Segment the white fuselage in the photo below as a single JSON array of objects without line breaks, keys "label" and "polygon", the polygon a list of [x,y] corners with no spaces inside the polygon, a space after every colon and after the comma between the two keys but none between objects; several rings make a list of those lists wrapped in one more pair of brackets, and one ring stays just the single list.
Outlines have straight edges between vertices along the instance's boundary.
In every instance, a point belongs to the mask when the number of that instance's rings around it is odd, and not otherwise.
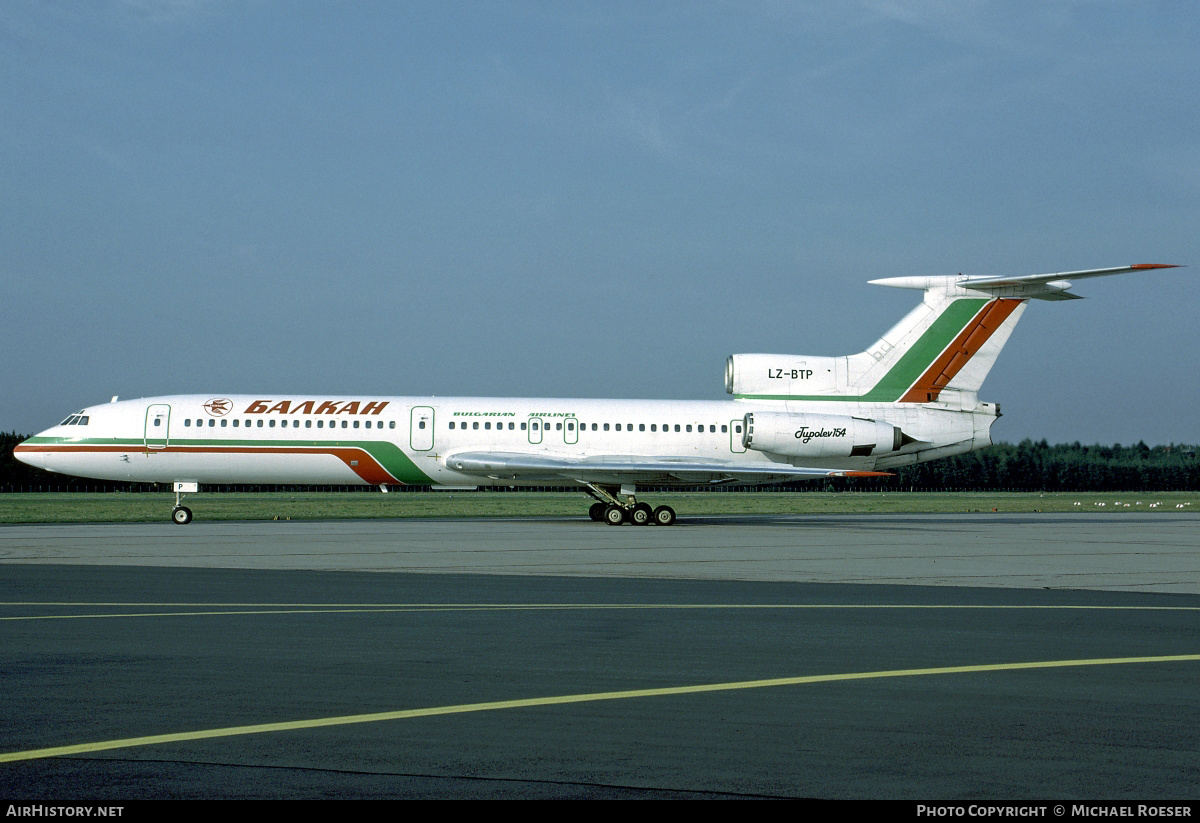
[{"label": "white fuselage", "polygon": [[[448,398],[246,395],[178,395],[114,402],[86,408],[17,447],[19,459],[52,471],[87,477],[145,482],[340,484],[467,486],[572,485],[587,482],[635,482],[683,486],[727,482],[765,482],[764,469],[781,468],[777,480],[796,479],[786,470],[797,465],[868,471],[967,451],[989,444],[988,430],[996,413],[987,403],[971,410],[887,403],[609,400],[529,398]],[[746,412],[784,412],[877,420],[900,428],[915,442],[887,455],[823,457],[816,453],[788,456],[758,451],[743,444]],[[468,453],[582,461],[579,472],[465,473],[454,469],[454,456]],[[660,458],[727,468],[682,476],[676,472],[624,474],[609,467],[599,474],[585,471],[587,462],[611,458],[631,463]],[[754,476],[739,477],[737,468],[754,469]]]}]

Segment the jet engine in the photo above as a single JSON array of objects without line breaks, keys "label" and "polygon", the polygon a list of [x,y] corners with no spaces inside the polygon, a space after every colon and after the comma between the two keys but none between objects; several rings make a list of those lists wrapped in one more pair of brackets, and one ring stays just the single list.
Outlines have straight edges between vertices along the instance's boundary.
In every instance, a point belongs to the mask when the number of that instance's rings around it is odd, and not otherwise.
[{"label": "jet engine", "polygon": [[831,458],[880,455],[899,451],[905,444],[917,441],[903,433],[899,427],[875,420],[848,416],[811,414],[793,414],[781,412],[752,412],[744,415],[743,444],[746,448],[788,457]]}]

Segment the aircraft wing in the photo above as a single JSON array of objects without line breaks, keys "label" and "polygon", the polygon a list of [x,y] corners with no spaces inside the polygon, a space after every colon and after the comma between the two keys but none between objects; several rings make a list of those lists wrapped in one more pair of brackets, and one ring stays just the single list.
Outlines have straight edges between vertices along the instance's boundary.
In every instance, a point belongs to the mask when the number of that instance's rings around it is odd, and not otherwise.
[{"label": "aircraft wing", "polygon": [[499,452],[468,452],[445,457],[446,465],[453,471],[498,479],[509,478],[525,480],[543,478],[550,483],[564,479],[592,483],[691,484],[700,485],[739,481],[817,477],[890,476],[890,473],[847,469],[798,467],[785,463],[764,464],[681,457],[610,456],[572,457]]}]

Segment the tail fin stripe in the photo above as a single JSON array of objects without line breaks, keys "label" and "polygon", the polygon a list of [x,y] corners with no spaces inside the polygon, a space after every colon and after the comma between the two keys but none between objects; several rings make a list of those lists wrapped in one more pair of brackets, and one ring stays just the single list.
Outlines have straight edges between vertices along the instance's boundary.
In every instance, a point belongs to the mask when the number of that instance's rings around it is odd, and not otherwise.
[{"label": "tail fin stripe", "polygon": [[941,391],[979,350],[1012,313],[1024,301],[1019,299],[1002,298],[988,302],[954,340],[904,394],[899,401],[917,403],[936,401]]},{"label": "tail fin stripe", "polygon": [[899,402],[907,390],[932,369],[937,368],[934,374],[940,373],[942,369],[936,365],[939,355],[955,345],[965,328],[971,328],[989,301],[974,299],[956,299],[946,306],[915,343],[906,351],[889,371],[862,398],[846,398],[872,402]]}]

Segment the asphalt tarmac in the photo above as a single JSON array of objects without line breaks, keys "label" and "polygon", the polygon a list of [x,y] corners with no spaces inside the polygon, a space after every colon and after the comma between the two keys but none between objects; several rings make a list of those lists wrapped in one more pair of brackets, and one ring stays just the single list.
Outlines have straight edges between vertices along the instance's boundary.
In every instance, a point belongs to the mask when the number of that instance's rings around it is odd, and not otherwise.
[{"label": "asphalt tarmac", "polygon": [[699,518],[671,528],[609,527],[581,519],[170,524],[0,527],[0,799],[29,801],[164,798],[535,797],[751,797],[955,799],[1187,799],[1200,783],[1195,726],[1200,668],[1199,517],[1169,514],[1112,517],[1076,515]]}]

